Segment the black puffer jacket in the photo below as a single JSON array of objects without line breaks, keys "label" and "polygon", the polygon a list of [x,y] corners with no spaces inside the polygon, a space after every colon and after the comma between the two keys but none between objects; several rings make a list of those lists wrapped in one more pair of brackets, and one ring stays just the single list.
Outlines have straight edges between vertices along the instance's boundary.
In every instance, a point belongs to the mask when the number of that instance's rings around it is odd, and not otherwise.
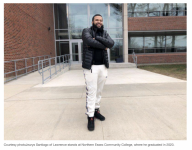
[{"label": "black puffer jacket", "polygon": [[[95,38],[95,31],[94,31],[92,26],[89,28],[87,28],[83,29],[82,33],[83,47],[83,58],[82,67],[90,70],[93,63],[92,61],[93,61],[94,50],[98,49],[102,49],[103,51],[104,63],[107,69],[108,67],[109,69],[109,63],[107,50],[105,50],[106,46],[108,48],[112,48],[114,44],[114,42],[109,35],[106,30],[103,30],[103,37],[99,36],[96,36]],[[94,38],[96,39],[93,39]]]}]

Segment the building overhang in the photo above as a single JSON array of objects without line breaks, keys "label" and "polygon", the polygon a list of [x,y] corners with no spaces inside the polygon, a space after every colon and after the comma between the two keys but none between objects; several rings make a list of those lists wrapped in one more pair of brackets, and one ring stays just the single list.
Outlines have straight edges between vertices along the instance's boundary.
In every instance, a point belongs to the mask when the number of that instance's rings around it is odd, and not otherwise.
[{"label": "building overhang", "polygon": [[128,35],[131,36],[141,36],[142,35],[147,36],[150,35],[148,36],[153,35],[182,35],[187,33],[187,31],[185,30],[156,30],[156,31],[151,30],[149,31],[128,31]]}]

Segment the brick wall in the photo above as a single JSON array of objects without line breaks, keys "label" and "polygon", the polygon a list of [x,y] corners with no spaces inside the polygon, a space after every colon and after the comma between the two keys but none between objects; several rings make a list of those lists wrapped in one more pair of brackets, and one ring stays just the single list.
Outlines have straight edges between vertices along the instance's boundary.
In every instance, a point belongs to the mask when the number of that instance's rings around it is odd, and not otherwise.
[{"label": "brick wall", "polygon": [[[4,61],[6,61],[24,58],[39,56],[45,55],[49,55],[54,58],[55,54],[55,50],[54,31],[53,8],[53,4],[4,4]],[[6,72],[14,70],[14,63],[11,63],[4,65],[4,71]],[[17,69],[24,67],[24,62],[20,61]],[[27,61],[27,66],[32,65],[32,59]],[[28,71],[32,70],[32,68],[29,68]],[[52,28],[48,31],[48,27]],[[35,60],[36,64],[38,60]],[[22,71],[25,72],[25,70]]]},{"label": "brick wall", "polygon": [[[168,53],[166,54],[136,54],[137,58],[137,63],[140,64],[145,64],[160,63],[186,63],[186,53]],[[133,63],[132,55],[129,55],[128,61]]]},{"label": "brick wall", "polygon": [[186,30],[187,27],[186,26],[187,23],[186,16],[168,16],[164,17],[129,17],[128,20],[128,30],[131,31],[140,31],[157,30]]}]

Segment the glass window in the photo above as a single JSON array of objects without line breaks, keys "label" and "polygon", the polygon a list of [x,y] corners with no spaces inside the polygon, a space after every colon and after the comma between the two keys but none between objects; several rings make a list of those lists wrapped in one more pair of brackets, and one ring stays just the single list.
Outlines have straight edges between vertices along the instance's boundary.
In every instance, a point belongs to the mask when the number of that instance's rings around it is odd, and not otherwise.
[{"label": "glass window", "polygon": [[166,36],[166,47],[173,47],[174,45],[173,41],[173,37],[171,36]]},{"label": "glass window", "polygon": [[185,11],[185,3],[177,3],[178,16],[184,16],[185,14],[184,9]]},{"label": "glass window", "polygon": [[74,3],[74,4],[72,3],[67,4],[69,5],[69,27],[70,29],[79,28],[84,28],[88,27],[88,17],[87,4],[78,3],[80,4]]},{"label": "glass window", "polygon": [[184,3],[175,3],[171,4],[173,5],[172,9],[173,13],[172,11],[172,16],[185,16],[186,14],[185,9],[186,11],[186,4]]},{"label": "glass window", "polygon": [[155,47],[165,47],[165,36],[156,36],[155,45]]},{"label": "glass window", "polygon": [[129,46],[131,46],[128,48],[143,48],[143,37],[130,37],[130,42]]},{"label": "glass window", "polygon": [[114,45],[110,50],[110,60],[113,61],[114,61],[118,58],[123,58],[123,40],[121,39],[114,39],[115,44]]},{"label": "glass window", "polygon": [[143,12],[147,12],[148,10],[148,3],[128,3],[128,7],[126,8],[128,8],[128,12],[138,12],[136,11]]},{"label": "glass window", "polygon": [[109,29],[109,34],[111,38],[123,38],[122,31],[122,29],[117,29],[119,28],[115,29]]},{"label": "glass window", "polygon": [[68,22],[67,13],[67,9],[66,4],[54,4],[55,21],[55,29],[68,29]]},{"label": "glass window", "polygon": [[110,8],[110,12],[109,17],[110,15],[109,22],[109,28],[113,28],[118,27],[122,28],[122,4],[116,3],[111,3],[109,4]]},{"label": "glass window", "polygon": [[149,15],[150,17],[155,16],[160,16],[160,11],[152,11],[154,12],[149,12]]},{"label": "glass window", "polygon": [[57,56],[68,54],[69,54],[69,42],[67,41],[56,41],[56,46]]},{"label": "glass window", "polygon": [[172,36],[166,36],[166,47],[186,47],[186,35],[174,35]]},{"label": "glass window", "polygon": [[175,42],[174,43],[175,45],[173,46],[178,47],[186,47],[186,35],[176,35],[175,38]]},{"label": "glass window", "polygon": [[61,39],[69,39],[68,32],[68,30],[55,30],[56,36],[56,40]]},{"label": "glass window", "polygon": [[172,8],[172,4],[170,3],[149,3],[149,16],[171,16],[171,12],[169,12]]},{"label": "glass window", "polygon": [[177,3],[178,10],[180,11],[181,9],[181,11],[185,10],[185,3]]},{"label": "glass window", "polygon": [[70,33],[70,39],[82,39],[82,33],[83,29],[74,29],[70,30],[69,35]]},{"label": "glass window", "polygon": [[164,7],[169,3],[149,3],[149,11],[161,11],[164,9],[162,8],[166,8]]},{"label": "glass window", "polygon": [[150,48],[155,47],[155,36],[150,36],[152,37],[145,37],[145,38],[144,41],[145,39],[144,47],[146,48]]},{"label": "glass window", "polygon": [[102,16],[103,20],[104,29],[105,28],[109,27],[108,26],[108,4],[100,3],[102,4],[97,3],[93,4],[94,3],[90,4],[89,3],[90,11],[89,26],[89,27],[92,26],[92,17],[96,14],[100,14]]}]

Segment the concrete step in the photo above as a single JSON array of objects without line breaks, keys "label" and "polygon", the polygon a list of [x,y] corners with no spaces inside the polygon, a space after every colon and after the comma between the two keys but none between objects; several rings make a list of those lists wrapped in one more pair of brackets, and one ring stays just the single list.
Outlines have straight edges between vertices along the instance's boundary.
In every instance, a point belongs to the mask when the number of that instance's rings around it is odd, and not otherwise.
[{"label": "concrete step", "polygon": [[[131,63],[127,62],[129,63],[109,63],[109,69],[113,69],[124,68],[136,68],[136,64],[135,63]],[[76,63],[78,64],[73,63],[75,64],[71,64],[70,70],[79,70],[84,69],[82,67],[82,63]]]}]

